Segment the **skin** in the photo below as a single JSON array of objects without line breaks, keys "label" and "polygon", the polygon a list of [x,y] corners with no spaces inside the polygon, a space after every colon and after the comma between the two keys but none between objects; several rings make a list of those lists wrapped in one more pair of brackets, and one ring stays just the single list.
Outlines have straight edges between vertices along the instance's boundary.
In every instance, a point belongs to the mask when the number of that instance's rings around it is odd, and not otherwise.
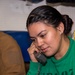
[{"label": "skin", "polygon": [[52,27],[52,25],[48,25],[42,22],[34,22],[36,23],[32,23],[28,28],[28,31],[30,36],[33,41],[33,42],[29,48],[28,47],[28,52],[32,61],[35,62],[37,62],[36,58],[35,58],[33,53],[35,52],[33,51],[42,52],[47,56],[51,56],[54,55],[54,56],[57,60],[63,57],[67,51],[69,46],[69,39],[64,35],[63,30],[64,32],[64,27],[63,23],[60,23],[58,27],[56,28]]}]

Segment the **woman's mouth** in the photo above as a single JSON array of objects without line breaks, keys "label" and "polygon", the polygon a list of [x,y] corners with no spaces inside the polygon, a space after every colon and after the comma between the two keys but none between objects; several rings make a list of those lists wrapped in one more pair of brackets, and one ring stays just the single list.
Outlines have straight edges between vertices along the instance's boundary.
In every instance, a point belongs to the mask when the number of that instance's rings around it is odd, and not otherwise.
[{"label": "woman's mouth", "polygon": [[48,49],[48,47],[44,48],[42,50],[43,53],[47,51]]}]

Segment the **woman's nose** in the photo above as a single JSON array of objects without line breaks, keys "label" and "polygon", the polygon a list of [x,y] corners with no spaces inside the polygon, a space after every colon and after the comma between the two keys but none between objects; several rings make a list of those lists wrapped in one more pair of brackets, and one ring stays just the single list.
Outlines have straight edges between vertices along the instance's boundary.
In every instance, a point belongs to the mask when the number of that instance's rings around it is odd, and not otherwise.
[{"label": "woman's nose", "polygon": [[43,43],[43,39],[39,38],[37,40],[37,46],[40,47],[41,47]]}]

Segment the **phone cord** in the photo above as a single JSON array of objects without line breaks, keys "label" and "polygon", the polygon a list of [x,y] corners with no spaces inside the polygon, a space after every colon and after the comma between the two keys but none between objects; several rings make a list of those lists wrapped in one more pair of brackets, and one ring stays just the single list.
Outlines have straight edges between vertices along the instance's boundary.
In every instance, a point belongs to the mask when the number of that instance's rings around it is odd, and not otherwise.
[{"label": "phone cord", "polygon": [[38,67],[38,71],[36,75],[40,75],[41,66],[43,65],[39,65]]}]

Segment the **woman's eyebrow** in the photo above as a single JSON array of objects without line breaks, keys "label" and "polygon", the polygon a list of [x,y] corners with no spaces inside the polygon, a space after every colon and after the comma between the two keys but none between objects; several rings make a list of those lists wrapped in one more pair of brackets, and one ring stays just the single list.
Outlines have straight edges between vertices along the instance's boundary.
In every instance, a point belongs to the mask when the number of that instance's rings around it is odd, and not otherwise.
[{"label": "woman's eyebrow", "polygon": [[[46,31],[47,30],[42,30],[41,32],[37,34],[38,37],[41,33]],[[34,39],[36,37],[30,36],[30,38]]]},{"label": "woman's eyebrow", "polygon": [[38,37],[41,33],[46,31],[47,30],[43,30],[37,35]]},{"label": "woman's eyebrow", "polygon": [[35,37],[30,36],[30,39],[35,39]]}]

